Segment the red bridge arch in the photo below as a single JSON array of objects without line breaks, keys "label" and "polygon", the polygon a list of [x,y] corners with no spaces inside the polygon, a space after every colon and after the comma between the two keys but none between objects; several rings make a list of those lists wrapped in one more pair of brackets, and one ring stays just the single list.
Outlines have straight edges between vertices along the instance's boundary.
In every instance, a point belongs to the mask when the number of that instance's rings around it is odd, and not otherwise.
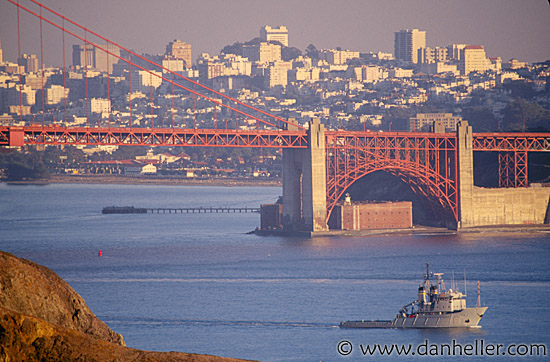
[{"label": "red bridge arch", "polygon": [[349,187],[358,180],[367,175],[376,171],[384,171],[392,174],[410,186],[414,193],[424,196],[432,205],[442,208],[456,221],[458,216],[457,169],[456,136],[452,134],[421,134],[377,133],[360,135],[351,133],[333,133],[327,132],[326,153],[327,195],[327,222],[334,207]]}]

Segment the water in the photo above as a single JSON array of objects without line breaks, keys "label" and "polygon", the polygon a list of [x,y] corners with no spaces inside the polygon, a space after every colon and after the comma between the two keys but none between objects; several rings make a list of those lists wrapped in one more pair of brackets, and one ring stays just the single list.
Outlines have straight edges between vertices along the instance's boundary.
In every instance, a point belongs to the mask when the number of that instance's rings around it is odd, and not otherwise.
[{"label": "water", "polygon": [[[363,357],[360,344],[424,344],[460,343],[464,345],[481,341],[503,345],[541,343],[550,348],[550,265],[550,233],[526,233],[313,238],[262,237],[245,234],[259,224],[258,214],[179,214],[101,215],[103,206],[176,207],[205,206],[255,206],[275,201],[281,193],[281,188],[254,188],[88,185],[14,186],[0,184],[0,248],[52,268],[84,298],[94,313],[116,331],[122,333],[128,346],[148,350],[193,352],[267,361],[405,360],[411,357]],[[475,305],[477,279],[481,282],[482,302],[490,307],[481,322],[482,329],[456,330],[348,330],[337,328],[339,321],[354,319],[392,319],[399,308],[413,299],[426,262],[436,271],[444,272],[449,287],[453,272],[458,286],[463,290],[463,273],[467,273],[468,304]],[[353,352],[345,358],[337,353],[337,344],[345,339],[353,345]],[[472,357],[466,360],[494,360],[489,356]]]}]

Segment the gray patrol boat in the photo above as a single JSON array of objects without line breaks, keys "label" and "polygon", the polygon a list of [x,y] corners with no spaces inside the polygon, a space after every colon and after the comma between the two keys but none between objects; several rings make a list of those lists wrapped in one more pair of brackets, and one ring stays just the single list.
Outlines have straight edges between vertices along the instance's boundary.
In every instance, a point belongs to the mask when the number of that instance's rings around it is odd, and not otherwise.
[{"label": "gray patrol boat", "polygon": [[444,273],[429,273],[429,264],[427,264],[423,282],[418,289],[418,299],[402,307],[394,320],[346,321],[340,323],[340,327],[346,328],[464,328],[480,327],[478,325],[487,308],[481,306],[480,297],[479,280],[477,286],[478,292],[477,307],[469,308],[466,307],[466,295],[456,290],[450,289],[446,291],[444,282],[442,277]]}]

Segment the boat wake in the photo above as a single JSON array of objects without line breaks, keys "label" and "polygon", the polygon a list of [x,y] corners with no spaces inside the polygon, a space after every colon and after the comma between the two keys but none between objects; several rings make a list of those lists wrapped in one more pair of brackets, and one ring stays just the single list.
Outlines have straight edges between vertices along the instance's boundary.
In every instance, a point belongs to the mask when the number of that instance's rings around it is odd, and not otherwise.
[{"label": "boat wake", "polygon": [[147,326],[171,327],[178,326],[201,326],[210,327],[215,326],[238,327],[251,327],[296,328],[339,328],[338,324],[322,322],[294,321],[265,321],[243,320],[211,320],[189,319],[175,319],[153,318],[118,317],[102,316],[98,316],[104,321],[112,326],[129,325],[136,326],[140,325]]}]

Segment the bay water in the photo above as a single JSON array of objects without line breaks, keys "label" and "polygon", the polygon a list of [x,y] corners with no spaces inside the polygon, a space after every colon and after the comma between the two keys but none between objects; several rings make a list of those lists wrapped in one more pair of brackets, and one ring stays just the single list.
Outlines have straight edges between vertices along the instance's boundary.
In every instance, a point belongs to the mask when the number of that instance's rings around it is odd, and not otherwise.
[{"label": "bay water", "polygon": [[[304,238],[271,236],[263,237],[247,233],[259,225],[259,214],[145,214],[103,215],[101,211],[104,206],[131,206],[151,208],[258,206],[276,201],[282,190],[277,187],[229,187],[57,184],[41,186],[0,184],[0,249],[49,267],[67,281],[85,300],[95,314],[123,336],[129,347],[148,350],[188,352],[267,361],[411,360],[429,354],[453,360],[518,360],[510,352],[522,354],[532,343],[550,347],[550,233],[541,231],[526,233],[476,233]],[[482,304],[489,306],[479,329],[417,330],[381,329],[341,329],[338,325],[342,320],[392,319],[402,306],[414,300],[426,263],[430,263],[431,271],[442,272],[449,288],[454,277],[457,288],[468,293],[468,306],[475,306],[477,297],[476,284],[480,280]],[[437,346],[454,343],[454,352],[481,343],[503,345],[498,356],[479,355],[442,356]],[[364,355],[364,348],[376,345],[412,345],[417,354],[408,356]],[[550,353],[547,349],[546,356],[528,358],[544,360]]]}]

